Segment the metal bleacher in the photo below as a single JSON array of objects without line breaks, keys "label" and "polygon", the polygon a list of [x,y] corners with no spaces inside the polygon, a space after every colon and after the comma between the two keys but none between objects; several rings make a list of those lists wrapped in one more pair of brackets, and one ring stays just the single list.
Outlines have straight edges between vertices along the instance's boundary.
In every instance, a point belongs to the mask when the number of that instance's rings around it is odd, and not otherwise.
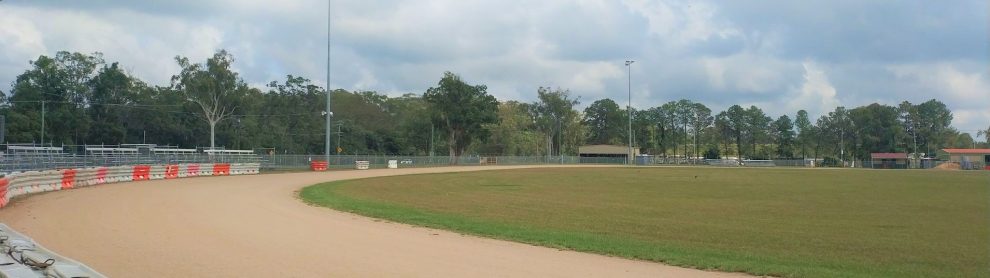
[{"label": "metal bleacher", "polygon": [[21,144],[22,145],[11,145],[5,145],[5,152],[0,155],[0,172],[10,172],[37,169],[47,167],[57,168],[74,167],[80,162],[65,152],[62,147],[57,147]]},{"label": "metal bleacher", "polygon": [[9,144],[0,146],[0,175],[6,173],[31,170],[76,168],[98,166],[113,166],[147,164],[206,163],[216,162],[233,163],[257,163],[261,162],[261,157],[251,150],[204,149],[186,149],[173,146],[161,146],[153,144],[92,145],[82,145],[57,147],[28,144]]}]

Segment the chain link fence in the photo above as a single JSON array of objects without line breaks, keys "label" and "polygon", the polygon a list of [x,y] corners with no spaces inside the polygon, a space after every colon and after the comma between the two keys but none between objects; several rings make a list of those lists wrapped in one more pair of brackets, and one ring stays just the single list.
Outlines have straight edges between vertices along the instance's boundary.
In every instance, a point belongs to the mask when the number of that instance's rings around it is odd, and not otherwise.
[{"label": "chain link fence", "polygon": [[[146,164],[215,163],[260,163],[262,171],[282,171],[309,170],[311,162],[326,160],[324,155],[302,155],[280,154],[263,155],[249,154],[204,154],[200,153],[178,154],[135,154],[101,155],[55,154],[34,154],[0,153],[0,173],[36,170],[78,168],[101,166],[120,166]],[[692,159],[640,156],[633,161],[633,165],[747,167],[839,167],[841,166],[824,163],[822,159],[815,160],[810,159],[747,160],[725,159]],[[540,165],[563,164],[606,164],[621,165],[630,163],[625,157],[536,156],[485,156],[469,155],[459,157],[455,165]],[[395,160],[400,168],[448,166],[453,164],[447,156],[351,155],[330,155],[329,169],[353,169],[356,161],[368,161],[371,168],[386,168],[390,160]],[[843,167],[850,168],[872,168],[870,161],[847,161]],[[972,168],[976,169],[986,166],[974,164]],[[937,166],[932,164],[929,168]]]}]

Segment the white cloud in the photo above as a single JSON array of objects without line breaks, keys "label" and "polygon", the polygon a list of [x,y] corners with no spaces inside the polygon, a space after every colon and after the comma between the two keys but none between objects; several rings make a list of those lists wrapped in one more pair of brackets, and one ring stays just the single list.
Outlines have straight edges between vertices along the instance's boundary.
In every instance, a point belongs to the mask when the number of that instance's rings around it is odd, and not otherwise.
[{"label": "white cloud", "polygon": [[924,97],[928,99],[934,98],[946,103],[947,107],[953,111],[953,125],[963,132],[969,132],[973,137],[978,129],[985,129],[990,123],[990,73],[987,72],[986,65],[973,64],[962,62],[938,62],[934,63],[927,63],[905,64],[888,66],[887,69],[895,75],[897,80],[908,87],[913,87],[924,93]]},{"label": "white cloud", "polygon": [[703,2],[654,1],[642,0],[628,0],[623,2],[632,13],[641,15],[648,20],[648,31],[652,34],[668,40],[672,40],[671,45],[678,47],[686,47],[695,42],[708,40],[712,38],[727,38],[741,35],[740,31],[727,22],[719,21],[716,15],[718,10],[716,6]]},{"label": "white cloud", "polygon": [[[40,55],[53,55],[56,49],[86,53],[101,52],[108,62],[119,61],[123,67],[140,78],[153,84],[166,85],[171,75],[178,72],[178,67],[172,59],[175,55],[183,55],[195,60],[205,59],[223,44],[223,32],[214,26],[194,24],[177,19],[137,13],[127,10],[110,10],[99,14],[62,10],[45,10],[33,8],[11,7],[0,10],[7,13],[5,17],[0,13],[0,21],[15,23],[10,25],[0,23],[0,33],[22,33],[20,43],[0,42],[5,49],[10,45],[19,50],[8,52],[0,63],[4,68],[13,68],[10,75],[0,76],[0,81],[11,81],[30,66],[25,61],[36,59]],[[28,35],[34,33],[42,35]]]},{"label": "white cloud", "polygon": [[[585,105],[604,97],[625,101],[627,75],[621,61],[633,58],[633,106],[643,109],[681,98],[704,102],[716,111],[733,104],[756,104],[771,114],[792,114],[802,108],[814,114],[830,111],[840,103],[855,107],[871,100],[893,105],[902,100],[923,101],[934,97],[944,101],[956,114],[956,126],[965,131],[990,122],[986,46],[986,13],[955,13],[959,10],[985,11],[985,1],[961,4],[950,9],[889,9],[889,4],[768,2],[759,4],[698,0],[682,0],[412,1],[336,1],[330,1],[333,37],[332,88],[377,90],[391,94],[420,93],[437,82],[444,71],[453,71],[474,84],[486,84],[497,98],[533,101],[538,86],[553,86],[571,90]],[[236,58],[234,66],[249,84],[264,84],[288,74],[309,78],[321,86],[325,78],[326,1],[314,0],[239,0],[95,1],[50,0],[44,1],[2,1],[0,12],[0,91],[28,66],[27,61],[62,50],[84,52],[102,51],[107,61],[118,61],[135,75],[153,84],[164,84],[179,70],[172,58],[178,54],[201,62],[219,48],[227,48]],[[847,12],[869,14],[868,20],[849,22],[832,19]],[[902,20],[920,15],[933,23],[918,27]],[[924,34],[944,34],[952,44],[946,44]],[[891,26],[903,26],[897,32],[888,32]]]},{"label": "white cloud", "polygon": [[20,73],[28,65],[28,61],[32,60],[36,58],[34,54],[39,51],[46,52],[47,50],[43,42],[43,36],[32,21],[17,15],[16,11],[7,9],[0,9],[0,46],[3,50],[0,53],[0,84],[0,90],[6,91],[6,87],[13,79],[12,77]]},{"label": "white cloud", "polygon": [[831,84],[825,71],[820,68],[815,62],[809,61],[805,61],[802,65],[804,69],[804,83],[793,91],[786,101],[786,106],[791,111],[797,111],[801,109],[807,110],[810,115],[821,115],[828,112],[840,105],[837,92],[834,86]]}]

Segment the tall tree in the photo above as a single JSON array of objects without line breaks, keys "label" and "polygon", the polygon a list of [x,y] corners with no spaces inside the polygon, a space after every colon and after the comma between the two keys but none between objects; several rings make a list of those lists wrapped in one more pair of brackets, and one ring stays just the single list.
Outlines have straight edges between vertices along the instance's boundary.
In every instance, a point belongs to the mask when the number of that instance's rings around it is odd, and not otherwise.
[{"label": "tall tree", "polygon": [[109,66],[103,67],[95,77],[89,81],[92,88],[92,93],[88,109],[92,124],[87,142],[105,144],[119,144],[126,143],[126,127],[123,122],[127,117],[128,109],[119,109],[122,107],[131,104],[131,95],[136,93],[134,80],[119,68],[118,63],[113,63]]},{"label": "tall tree", "polygon": [[691,100],[682,99],[676,102],[675,110],[677,122],[681,127],[681,135],[680,139],[683,147],[683,154],[685,158],[687,158],[688,152],[688,145],[690,141],[688,139],[689,134],[688,127],[693,121],[694,116],[693,109],[694,104]]},{"label": "tall tree", "polygon": [[570,97],[570,92],[559,88],[555,89],[540,87],[537,91],[538,100],[531,105],[537,126],[546,134],[548,149],[548,155],[553,155],[555,148],[558,155],[562,154],[563,148],[559,145],[563,144],[564,130],[572,130],[575,128],[567,125],[579,116],[573,108],[581,102]]},{"label": "tall tree", "polygon": [[594,102],[585,109],[583,122],[588,128],[589,136],[587,142],[590,144],[602,144],[623,145],[624,140],[625,124],[626,117],[624,112],[613,100],[605,98]]},{"label": "tall tree", "polygon": [[908,142],[910,143],[910,153],[918,153],[918,146],[919,136],[918,132],[921,119],[916,106],[907,101],[903,101],[898,105],[899,121],[907,136],[909,136]]},{"label": "tall tree", "polygon": [[233,57],[225,50],[220,50],[207,60],[205,64],[195,64],[190,62],[188,58],[176,56],[175,60],[181,68],[180,73],[171,78],[173,88],[183,94],[187,100],[196,104],[201,110],[204,120],[208,123],[210,130],[210,149],[216,149],[216,124],[230,117],[236,111],[235,100],[247,92],[248,86],[239,78],[237,73],[231,70],[231,66],[234,61]]},{"label": "tall tree", "polygon": [[498,103],[496,99],[487,93],[487,87],[483,85],[469,85],[458,76],[446,71],[436,87],[429,88],[424,95],[424,99],[431,105],[434,119],[446,133],[451,164],[456,164],[459,157],[475,138],[486,138],[488,131],[484,125],[498,122]]},{"label": "tall tree", "polygon": [[793,158],[794,130],[794,125],[787,115],[781,115],[772,125],[774,130],[775,138],[774,140],[777,146],[776,155],[782,158]]},{"label": "tall tree", "polygon": [[692,127],[694,142],[694,156],[700,156],[699,145],[699,136],[701,133],[701,131],[707,128],[712,125],[713,119],[711,114],[711,110],[702,103],[694,103],[691,107],[692,113],[691,125]]},{"label": "tall tree", "polygon": [[813,126],[809,118],[807,111],[803,110],[798,110],[796,118],[794,124],[797,129],[798,134],[797,137],[798,144],[800,145],[801,153],[803,159],[807,159],[807,146],[812,137],[813,139],[812,130]]},{"label": "tall tree", "polygon": [[744,137],[748,132],[747,115],[747,111],[738,105],[734,105],[725,110],[726,127],[734,140],[737,152],[737,159],[741,161],[744,154],[742,145]]},{"label": "tall tree", "polygon": [[945,143],[946,134],[950,129],[953,116],[944,103],[934,99],[916,105],[918,120],[919,133],[924,140],[925,149],[928,156],[933,156],[934,150],[940,149]]},{"label": "tall tree", "polygon": [[714,121],[714,126],[716,131],[716,135],[723,147],[720,153],[726,155],[729,153],[729,148],[728,146],[734,137],[734,131],[728,118],[728,114],[725,110],[716,115]]},{"label": "tall tree", "polygon": [[902,137],[902,126],[898,121],[899,112],[896,107],[874,103],[867,106],[858,107],[849,111],[849,118],[852,123],[853,131],[856,136],[854,157],[863,160],[869,159],[870,152],[895,152],[897,149],[897,140]]},{"label": "tall tree", "polygon": [[499,122],[496,124],[489,124],[491,132],[490,137],[485,140],[479,148],[480,152],[486,154],[507,155],[511,156],[532,155],[539,155],[538,153],[541,148],[541,142],[542,132],[537,129],[532,112],[533,110],[530,104],[513,101],[499,102],[498,110]]},{"label": "tall tree", "polygon": [[849,119],[849,112],[844,107],[840,106],[833,111],[828,113],[822,130],[827,132],[823,134],[831,134],[832,143],[835,147],[835,152],[838,156],[839,161],[843,163],[846,161],[846,151],[848,148],[848,144],[852,140],[848,140],[851,134],[852,123]]},{"label": "tall tree", "polygon": [[15,142],[59,143],[70,145],[85,143],[89,132],[90,118],[86,116],[86,110],[91,94],[90,81],[104,62],[100,53],[95,53],[90,55],[60,51],[53,57],[41,56],[29,64],[33,67],[17,77],[13,84],[9,101],[12,106],[8,115],[9,140]]},{"label": "tall tree", "polygon": [[977,135],[977,137],[982,136],[984,136],[984,140],[986,141],[986,144],[990,145],[990,127],[989,125],[986,129],[982,130],[978,130]]},{"label": "tall tree", "polygon": [[[745,118],[746,133],[748,136],[752,152],[750,153],[751,157],[756,156],[762,156],[757,151],[757,145],[767,140],[769,136],[770,123],[774,120],[769,117],[759,108],[755,106],[752,106],[744,112]],[[759,157],[763,159],[767,157]]]}]

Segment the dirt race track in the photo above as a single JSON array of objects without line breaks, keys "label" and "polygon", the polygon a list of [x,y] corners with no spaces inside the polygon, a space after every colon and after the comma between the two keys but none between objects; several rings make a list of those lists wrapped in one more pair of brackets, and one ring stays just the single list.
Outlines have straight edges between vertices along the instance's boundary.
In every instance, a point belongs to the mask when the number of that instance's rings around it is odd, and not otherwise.
[{"label": "dirt race track", "polygon": [[82,262],[111,277],[510,277],[735,277],[744,275],[701,271],[658,264],[555,249],[462,235],[456,233],[386,222],[305,204],[298,199],[296,192],[304,186],[327,181],[389,175],[513,168],[509,167],[452,167],[436,168],[273,174],[250,176],[214,177],[113,184],[42,194],[15,201],[11,206],[0,210],[0,220],[56,252]]}]

